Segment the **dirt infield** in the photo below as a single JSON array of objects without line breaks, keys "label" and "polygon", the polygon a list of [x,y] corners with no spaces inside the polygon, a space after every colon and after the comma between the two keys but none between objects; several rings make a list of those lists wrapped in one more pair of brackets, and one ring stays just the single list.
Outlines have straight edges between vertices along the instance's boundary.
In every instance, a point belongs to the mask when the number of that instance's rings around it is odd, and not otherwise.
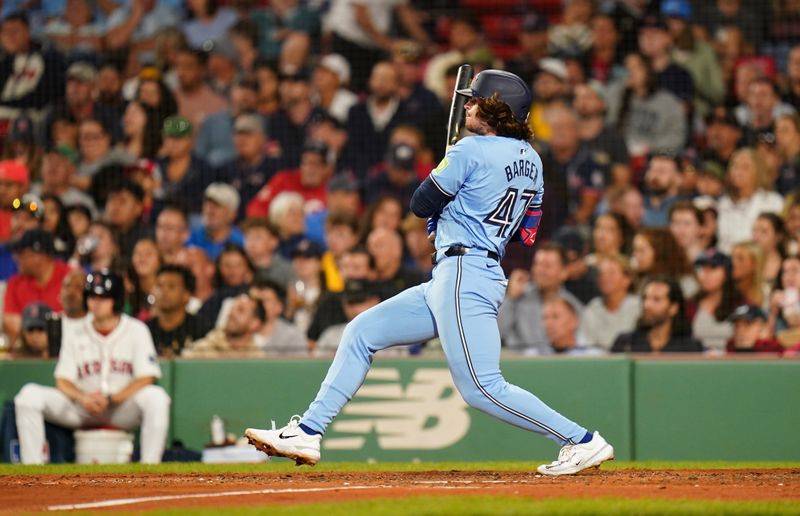
[{"label": "dirt infield", "polygon": [[[0,513],[34,512],[57,509],[68,510],[73,505],[112,501],[107,510],[136,511],[159,508],[261,506],[429,495],[504,495],[529,496],[538,499],[558,497],[583,498],[605,497],[718,500],[800,500],[800,469],[738,470],[648,470],[634,469],[594,471],[573,477],[547,478],[534,473],[506,471],[459,471],[347,473],[316,472],[305,468],[294,473],[196,475],[150,474],[113,475],[109,474],[64,476],[52,475],[0,476]],[[93,510],[104,509],[99,504],[74,507]]]}]

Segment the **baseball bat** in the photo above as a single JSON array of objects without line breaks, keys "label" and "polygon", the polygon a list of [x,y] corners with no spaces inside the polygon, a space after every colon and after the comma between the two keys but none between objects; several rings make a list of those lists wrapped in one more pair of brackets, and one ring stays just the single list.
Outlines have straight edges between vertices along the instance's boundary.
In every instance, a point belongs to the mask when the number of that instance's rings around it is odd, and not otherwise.
[{"label": "baseball bat", "polygon": [[448,120],[446,147],[448,148],[456,143],[458,140],[465,121],[464,108],[468,98],[456,93],[456,90],[468,88],[472,79],[473,70],[470,64],[464,64],[459,67],[454,88]]}]

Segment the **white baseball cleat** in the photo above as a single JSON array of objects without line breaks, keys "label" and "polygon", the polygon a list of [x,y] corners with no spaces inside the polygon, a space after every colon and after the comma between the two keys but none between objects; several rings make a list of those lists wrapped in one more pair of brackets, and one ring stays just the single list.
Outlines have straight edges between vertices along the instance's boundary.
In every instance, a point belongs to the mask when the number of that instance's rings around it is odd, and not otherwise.
[{"label": "white baseball cleat", "polygon": [[277,430],[273,420],[271,430],[247,428],[244,434],[252,445],[270,456],[285,457],[295,461],[297,466],[305,464],[313,466],[320,460],[320,434],[309,435],[299,427],[301,417],[294,415],[286,426]]},{"label": "white baseball cleat", "polygon": [[595,430],[592,440],[587,443],[563,446],[559,453],[558,459],[549,464],[540,465],[537,469],[540,474],[554,476],[575,474],[586,469],[597,467],[603,462],[614,459],[614,448]]}]

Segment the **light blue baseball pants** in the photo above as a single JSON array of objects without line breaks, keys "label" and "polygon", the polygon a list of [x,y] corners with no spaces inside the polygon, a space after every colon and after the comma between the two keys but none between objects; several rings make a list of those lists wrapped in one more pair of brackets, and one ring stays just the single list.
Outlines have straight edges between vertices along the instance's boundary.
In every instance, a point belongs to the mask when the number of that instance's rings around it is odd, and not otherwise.
[{"label": "light blue baseball pants", "polygon": [[322,433],[364,382],[375,352],[390,347],[424,341],[439,335],[455,386],[468,405],[511,424],[544,435],[561,445],[578,443],[586,433],[585,429],[552,409],[532,394],[505,381],[499,368],[500,336],[496,321],[498,308],[504,297],[506,286],[505,276],[499,264],[493,259],[475,254],[442,258],[434,269],[432,280],[403,292],[361,314],[348,324],[332,364],[315,399],[300,420],[303,424]]}]

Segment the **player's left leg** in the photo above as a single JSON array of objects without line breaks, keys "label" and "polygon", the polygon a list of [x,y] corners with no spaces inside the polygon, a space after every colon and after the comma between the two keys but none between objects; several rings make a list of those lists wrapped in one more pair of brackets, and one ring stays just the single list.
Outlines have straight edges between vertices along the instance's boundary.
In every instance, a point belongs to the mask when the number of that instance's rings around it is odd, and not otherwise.
[{"label": "player's left leg", "polygon": [[[568,449],[593,439],[586,429],[557,412],[531,393],[507,382],[502,376],[499,365],[500,351],[500,337],[496,322],[497,309],[504,296],[506,286],[498,267],[496,271],[487,258],[467,256],[443,261],[439,266],[450,269],[443,282],[429,292],[429,303],[435,315],[440,337],[455,384],[467,403],[480,410],[516,426],[544,435]],[[606,460],[613,455],[613,449],[606,443],[607,448],[601,445],[602,453],[593,459],[602,458]],[[596,446],[603,439],[597,435]]]},{"label": "player's left leg", "polygon": [[171,402],[170,397],[162,387],[155,385],[149,385],[142,388],[120,405],[114,408],[111,414],[110,422],[113,426],[128,430],[141,426],[140,436],[141,448],[141,462],[151,464],[160,463],[163,455],[169,424],[169,409]]},{"label": "player's left leg", "polygon": [[425,341],[435,336],[433,317],[425,302],[425,291],[430,282],[409,289],[359,315],[347,325],[333,361],[315,399],[301,418],[293,418],[287,427],[272,430],[248,429],[244,433],[254,445],[269,455],[282,456],[294,459],[297,463],[314,464],[319,460],[319,449],[320,437],[334,418],[354,395],[365,379],[375,353],[389,347]]}]

